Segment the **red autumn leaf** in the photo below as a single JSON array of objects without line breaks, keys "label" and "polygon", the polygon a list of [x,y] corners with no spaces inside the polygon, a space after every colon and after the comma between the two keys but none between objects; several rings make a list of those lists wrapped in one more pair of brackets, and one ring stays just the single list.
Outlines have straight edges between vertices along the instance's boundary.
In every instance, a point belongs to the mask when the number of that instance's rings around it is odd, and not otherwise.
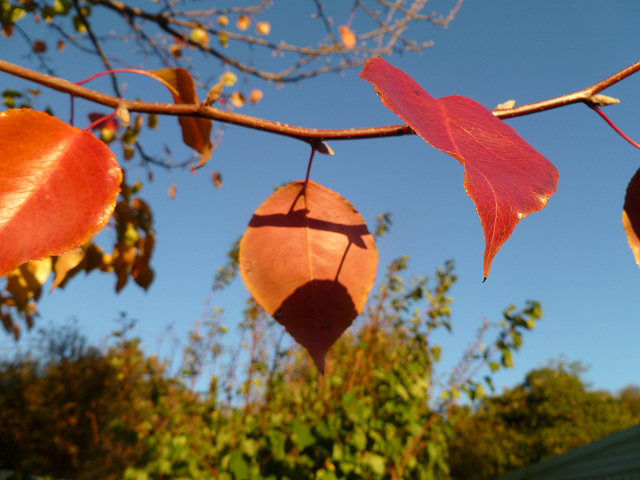
[{"label": "red autumn leaf", "polygon": [[426,92],[407,74],[378,57],[367,61],[360,77],[372,83],[385,105],[395,113],[429,144],[456,158],[465,168],[465,190],[475,204],[483,229],[485,240],[483,271],[486,280],[494,256],[512,233],[518,221],[530,213],[541,210],[555,191],[559,175],[555,167],[543,156],[518,135],[514,129],[493,115],[488,109],[471,99],[456,95],[435,99]]},{"label": "red autumn leaf", "polygon": [[629,245],[632,251],[637,264],[640,268],[640,168],[634,175],[629,184],[626,193],[622,217],[622,221]]},{"label": "red autumn leaf", "polygon": [[324,357],[329,348],[363,309],[370,290],[374,284],[378,256],[374,241],[360,215],[348,201],[329,189],[310,181],[304,194],[304,182],[293,182],[275,192],[257,209],[240,243],[239,252],[240,271],[245,284],[257,302],[280,322],[295,339],[308,350],[320,371],[324,371]]},{"label": "red autumn leaf", "polygon": [[101,230],[112,214],[122,178],[122,174],[113,154],[104,144],[90,133],[71,126],[45,113],[28,109],[3,111],[0,116],[0,276],[6,275],[24,262],[53,255],[60,255],[76,248],[86,242]]},{"label": "red autumn leaf", "polygon": [[[88,114],[89,119],[92,123],[91,130],[104,129],[109,129],[115,131],[119,129],[118,119],[112,116],[97,112],[92,112]],[[98,121],[102,119],[99,123]]]},{"label": "red autumn leaf", "polygon": [[[200,104],[197,95],[194,80],[190,73],[185,68],[167,68],[165,69],[147,72],[152,75],[161,80],[164,85],[170,90],[176,104]],[[182,129],[183,139],[184,143],[201,154],[201,159],[196,168],[200,167],[208,161],[213,147],[210,139],[212,128],[212,121],[208,119],[179,116],[179,122]]]}]

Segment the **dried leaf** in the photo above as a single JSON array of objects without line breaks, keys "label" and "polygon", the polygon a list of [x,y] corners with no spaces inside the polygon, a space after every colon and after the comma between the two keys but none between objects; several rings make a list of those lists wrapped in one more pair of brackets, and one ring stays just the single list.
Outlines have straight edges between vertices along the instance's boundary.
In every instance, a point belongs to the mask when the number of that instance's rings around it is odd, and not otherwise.
[{"label": "dried leaf", "polygon": [[0,112],[0,276],[6,275],[24,262],[65,253],[86,242],[101,230],[112,214],[122,179],[122,174],[113,154],[106,145],[90,133],[71,126],[45,113],[26,109]]},{"label": "dried leaf", "polygon": [[174,199],[175,199],[177,186],[176,185],[175,183],[172,183],[168,190],[168,194],[169,198]]},{"label": "dried leaf", "polygon": [[37,40],[33,42],[32,47],[33,51],[36,53],[42,53],[46,51],[47,49],[47,44],[43,41],[41,40]]},{"label": "dried leaf", "polygon": [[257,302],[280,323],[284,325],[289,333],[308,350],[321,372],[324,368],[324,358],[328,349],[363,309],[370,290],[374,284],[378,256],[374,241],[360,215],[348,201],[329,189],[310,181],[305,191],[305,182],[293,182],[275,192],[257,209],[240,243],[239,252],[240,271],[245,284]]},{"label": "dried leaf", "polygon": [[[208,119],[179,116],[179,122],[182,128],[183,139],[184,143],[201,154],[201,159],[197,167],[204,165],[210,157],[212,149],[212,144],[210,139],[212,127],[212,121]],[[176,104],[200,104],[197,95],[193,78],[189,72],[183,68],[168,68],[164,69],[148,72],[162,81],[169,89],[173,97]]]},{"label": "dried leaf", "polygon": [[528,214],[542,209],[556,189],[558,177],[557,169],[543,156],[518,135],[514,129],[494,116],[488,109],[471,99],[457,95],[435,99],[408,75],[379,57],[367,61],[360,77],[372,83],[384,104],[410,126],[429,144],[455,158],[465,167],[465,190],[475,204],[483,229],[485,240],[483,268],[485,280],[489,273],[491,264],[496,253],[513,232],[516,224]]},{"label": "dried leaf", "polygon": [[222,177],[220,172],[218,171],[214,171],[212,175],[212,179],[215,187],[217,188],[221,188],[222,186]]},{"label": "dried leaf", "polygon": [[54,269],[55,275],[54,281],[51,287],[50,291],[52,291],[59,286],[70,277],[69,272],[79,266],[85,257],[85,249],[79,248],[58,257],[55,261]]}]

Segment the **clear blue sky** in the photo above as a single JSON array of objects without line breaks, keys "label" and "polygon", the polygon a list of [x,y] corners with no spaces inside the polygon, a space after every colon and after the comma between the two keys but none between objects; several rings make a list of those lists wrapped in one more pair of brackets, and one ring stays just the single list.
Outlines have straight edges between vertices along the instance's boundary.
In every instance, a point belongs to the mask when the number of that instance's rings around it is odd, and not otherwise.
[{"label": "clear blue sky", "polygon": [[[444,349],[444,368],[457,359],[484,318],[498,321],[504,307],[533,299],[541,301],[545,315],[514,359],[516,368],[496,376],[496,386],[520,383],[525,373],[551,359],[580,360],[591,367],[586,377],[596,387],[615,391],[629,383],[640,383],[640,314],[638,307],[640,276],[620,223],[626,185],[640,165],[640,154],[584,105],[576,105],[507,121],[561,172],[558,190],[545,209],[524,219],[497,255],[487,282],[482,284],[483,235],[474,207],[462,188],[463,169],[459,163],[414,137],[331,143],[335,157],[320,156],[314,164],[312,178],[348,198],[371,225],[379,212],[393,213],[393,231],[379,243],[380,271],[391,259],[404,254],[411,256],[411,272],[430,275],[445,259],[454,258],[459,281],[454,288],[454,334],[438,337]],[[158,244],[153,261],[158,277],[147,294],[132,284],[119,295],[113,294],[114,278],[97,273],[72,281],[65,290],[43,295],[38,327],[76,317],[83,333],[96,343],[113,331],[120,310],[138,320],[136,332],[149,352],[155,352],[169,324],[181,339],[202,314],[216,268],[223,263],[229,246],[244,229],[254,211],[279,183],[304,178],[308,156],[306,145],[284,138],[230,126],[208,166],[195,176],[183,171],[155,171],[155,182],[146,185],[143,195],[154,207]],[[424,40],[433,39],[436,45],[421,54],[387,59],[414,77],[432,96],[466,95],[491,108],[511,98],[521,105],[585,88],[640,59],[640,4],[623,0],[563,1],[466,1],[447,31],[422,25]],[[279,89],[256,83],[266,94],[258,106],[244,108],[241,112],[296,125],[321,128],[364,127],[399,123],[399,119],[382,105],[370,85],[353,70],[341,75],[328,75]],[[602,93],[622,99],[619,105],[607,107],[605,111],[631,138],[640,139],[640,77],[638,73]],[[271,38],[306,34],[311,2],[283,2],[267,18],[272,24]],[[60,75],[74,82],[102,69],[98,62],[75,53],[48,53]],[[178,160],[189,154],[181,144],[175,118],[161,119],[161,135],[142,137],[149,153],[162,153],[166,141]],[[238,321],[247,293],[240,281],[211,301],[224,308],[229,326]],[[145,80],[127,76],[127,96],[169,101],[168,95]],[[22,55],[27,47],[18,36],[12,41],[0,37],[0,57],[27,66],[34,65]],[[38,106],[53,105],[60,117],[66,118],[69,103],[64,95],[45,91]],[[0,73],[0,89],[25,87],[25,83]],[[223,172],[223,189],[213,189],[209,174],[212,169]],[[223,68],[212,61],[202,75],[217,75]],[[10,353],[16,348],[8,338],[1,339],[1,348]],[[433,10],[442,11],[453,2],[433,1]],[[105,110],[78,102],[79,112]],[[177,198],[169,200],[167,188],[177,182]],[[109,91],[108,81],[89,85]],[[51,31],[42,38],[56,38]]]}]

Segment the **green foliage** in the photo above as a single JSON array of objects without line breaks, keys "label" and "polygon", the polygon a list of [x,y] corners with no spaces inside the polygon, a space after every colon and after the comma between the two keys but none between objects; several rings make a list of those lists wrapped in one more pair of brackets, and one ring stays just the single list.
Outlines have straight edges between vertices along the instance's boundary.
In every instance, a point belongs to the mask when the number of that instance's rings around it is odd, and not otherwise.
[{"label": "green foliage", "polygon": [[580,376],[586,370],[581,364],[557,362],[529,373],[523,383],[499,395],[485,398],[473,409],[466,407],[457,408],[452,418],[454,434],[450,446],[450,461],[452,476],[456,479],[491,479],[503,473],[561,453],[636,424],[640,421],[640,391],[635,387],[629,387],[616,396],[607,392],[590,390]]},{"label": "green foliage", "polygon": [[[139,479],[162,478],[276,479],[448,479],[447,446],[451,429],[448,414],[460,392],[479,399],[485,388],[469,375],[490,363],[495,370],[503,349],[514,350],[513,333],[539,316],[539,307],[533,303],[520,312],[510,308],[498,325],[497,339],[490,349],[481,349],[474,342],[457,370],[441,385],[433,374],[442,349],[429,341],[433,331],[452,329],[450,289],[456,281],[452,261],[437,270],[432,283],[426,278],[405,279],[408,259],[402,256],[389,266],[385,278],[356,327],[336,343],[327,359],[325,376],[319,376],[306,352],[298,347],[283,347],[283,334],[274,334],[276,323],[251,301],[247,303],[239,348],[229,348],[220,310],[196,328],[190,339],[176,378],[153,356],[145,357],[136,339],[127,340],[130,323],[115,335],[117,343],[103,352],[85,347],[84,339],[71,329],[49,335],[45,356],[38,361],[27,357],[4,364],[0,372],[0,468],[67,478],[114,478]],[[217,366],[207,395],[196,395],[191,388],[207,364]],[[235,274],[237,262],[233,247],[227,264],[215,279],[219,289]],[[491,326],[486,323],[478,334],[478,343]]]}]

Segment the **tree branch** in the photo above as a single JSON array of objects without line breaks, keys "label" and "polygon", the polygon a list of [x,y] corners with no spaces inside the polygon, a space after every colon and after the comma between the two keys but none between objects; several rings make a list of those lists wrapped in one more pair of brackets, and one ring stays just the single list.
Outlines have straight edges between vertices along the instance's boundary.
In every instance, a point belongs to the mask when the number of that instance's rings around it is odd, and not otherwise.
[{"label": "tree branch", "polygon": [[[207,118],[220,122],[289,137],[309,143],[327,140],[341,140],[375,138],[413,134],[413,130],[405,124],[377,127],[340,129],[318,129],[294,126],[250,116],[218,109],[213,107],[193,104],[183,104],[179,105],[163,103],[126,100],[89,89],[60,78],[44,74],[0,60],[0,70],[14,76],[29,80],[52,89],[116,109],[120,105],[134,112],[156,114]],[[492,110],[495,116],[502,119],[525,115],[581,102],[591,106],[603,104],[599,92],[640,70],[640,61],[585,89],[569,94],[539,102],[514,108]]]}]

